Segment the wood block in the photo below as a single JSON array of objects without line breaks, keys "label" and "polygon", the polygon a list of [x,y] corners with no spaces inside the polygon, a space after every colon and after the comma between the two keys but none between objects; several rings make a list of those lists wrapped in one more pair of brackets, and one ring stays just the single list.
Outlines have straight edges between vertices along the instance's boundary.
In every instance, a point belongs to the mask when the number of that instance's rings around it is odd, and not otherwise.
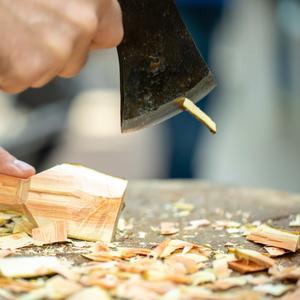
[{"label": "wood block", "polygon": [[269,246],[272,246],[288,250],[295,252],[299,247],[300,235],[296,232],[291,232],[274,228],[264,224],[259,226],[256,230],[247,235],[247,239],[251,241]]},{"label": "wood block", "polygon": [[62,164],[35,175],[26,180],[0,175],[0,210],[11,209],[23,213],[37,227],[41,227],[51,225],[57,221],[66,221],[68,237],[93,241],[101,241],[110,242],[113,238],[119,214],[123,204],[123,200],[128,181],[118,178],[112,177],[78,165]]},{"label": "wood block", "polygon": [[67,241],[67,229],[66,222],[64,221],[56,221],[51,224],[46,226],[35,228],[32,231],[32,238],[36,241],[40,242],[43,244],[50,244],[59,242],[63,242]]}]

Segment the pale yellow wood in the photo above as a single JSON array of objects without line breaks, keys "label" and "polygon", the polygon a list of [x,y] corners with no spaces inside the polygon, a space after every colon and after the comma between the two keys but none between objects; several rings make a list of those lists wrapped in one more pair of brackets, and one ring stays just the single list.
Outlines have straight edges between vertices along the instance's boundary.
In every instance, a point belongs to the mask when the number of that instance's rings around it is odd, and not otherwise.
[{"label": "pale yellow wood", "polygon": [[13,229],[13,233],[20,233],[24,232],[30,235],[31,235],[32,231],[34,227],[34,225],[24,216],[20,216],[22,217],[13,218],[15,225]]},{"label": "pale yellow wood", "polygon": [[237,261],[232,261],[228,262],[228,264],[229,268],[233,270],[242,274],[253,273],[267,269],[267,267],[260,265],[257,264],[253,262],[249,261],[248,262],[244,260],[235,260]]},{"label": "pale yellow wood", "polygon": [[110,242],[113,238],[118,219],[123,203],[124,196],[127,185],[127,181],[122,179],[109,176],[78,165],[62,164],[33,176],[28,181],[6,176],[0,176],[0,208],[21,211],[35,226],[40,227],[50,225],[58,221],[66,221],[68,237],[94,241],[100,241]]},{"label": "pale yellow wood", "polygon": [[299,247],[299,242],[300,236],[298,233],[286,231],[274,228],[264,224],[258,227],[258,228],[247,235],[247,239],[254,242],[264,244],[264,245],[277,247],[295,252]]},{"label": "pale yellow wood", "polygon": [[247,261],[249,261],[268,268],[273,266],[275,264],[275,260],[261,253],[260,253],[257,251],[249,249],[238,248],[233,252],[235,252],[235,256],[240,260],[241,259]]},{"label": "pale yellow wood", "polygon": [[179,98],[177,101],[181,108],[187,111],[191,114],[204,125],[214,134],[217,132],[217,127],[215,122],[206,114],[192,101],[186,98]]},{"label": "pale yellow wood", "polygon": [[0,249],[5,250],[9,249],[10,250],[21,248],[27,246],[32,245],[33,243],[32,239],[24,232],[23,233],[19,233],[6,236],[0,237]]},{"label": "pale yellow wood", "polygon": [[22,201],[20,197],[20,192],[22,189],[22,185],[24,181],[24,180],[14,177],[4,175],[0,174],[0,210],[13,210],[18,212],[23,213]]},{"label": "pale yellow wood", "polygon": [[50,244],[59,242],[63,242],[67,241],[67,226],[65,221],[55,221],[51,224],[46,226],[35,228],[32,231],[32,239],[43,244]]}]

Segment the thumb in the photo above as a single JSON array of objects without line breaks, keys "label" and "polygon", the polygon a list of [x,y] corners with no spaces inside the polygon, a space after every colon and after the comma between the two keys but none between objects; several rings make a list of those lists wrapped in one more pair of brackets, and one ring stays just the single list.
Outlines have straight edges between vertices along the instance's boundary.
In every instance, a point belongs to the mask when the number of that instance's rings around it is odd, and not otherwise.
[{"label": "thumb", "polygon": [[27,178],[35,174],[35,170],[33,167],[26,163],[22,161],[18,160],[1,147],[0,148],[0,174],[8,175],[17,177],[22,178]]}]

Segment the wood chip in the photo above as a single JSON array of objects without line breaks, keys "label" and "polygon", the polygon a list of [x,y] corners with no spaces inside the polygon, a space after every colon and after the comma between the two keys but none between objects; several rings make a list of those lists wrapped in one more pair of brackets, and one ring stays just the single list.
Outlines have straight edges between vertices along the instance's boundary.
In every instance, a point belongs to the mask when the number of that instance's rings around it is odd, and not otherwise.
[{"label": "wood chip", "polygon": [[108,262],[113,260],[118,261],[122,259],[127,259],[138,256],[146,256],[150,254],[151,250],[144,248],[134,248],[120,247],[116,249],[118,250],[111,250],[104,244],[98,244],[98,251],[90,253],[91,254],[82,254],[84,257],[94,261],[103,262]]},{"label": "wood chip", "polygon": [[277,247],[265,246],[263,249],[267,251],[267,252],[272,258],[281,256],[290,252],[291,251],[285,250],[287,249],[282,249]]},{"label": "wood chip", "polygon": [[67,300],[89,300],[110,300],[112,299],[106,291],[98,287],[90,287],[81,290],[73,295],[67,298]]},{"label": "wood chip", "polygon": [[289,224],[290,227],[300,227],[300,214],[297,214],[294,218]]},{"label": "wood chip", "polygon": [[285,295],[286,296],[281,297],[280,300],[299,300],[300,298],[300,289],[298,289],[294,291]]},{"label": "wood chip", "polygon": [[0,271],[3,277],[24,278],[30,278],[34,277],[47,275],[56,273],[56,269],[60,262],[57,258],[53,257],[15,257],[9,258],[0,259]]},{"label": "wood chip", "polygon": [[262,271],[267,269],[267,267],[248,261],[242,260],[238,260],[229,262],[228,263],[229,268],[233,270],[242,274],[252,273]]},{"label": "wood chip", "polygon": [[198,253],[196,254],[201,254],[206,257],[209,257],[211,254],[211,249],[208,249],[210,248],[204,246],[191,243],[180,240],[166,240],[159,245],[154,249],[151,251],[150,255],[156,258],[164,258],[169,256],[173,253],[178,250],[182,250],[182,254],[185,254],[189,252],[193,249]]},{"label": "wood chip", "polygon": [[211,222],[209,220],[205,219],[201,219],[197,220],[193,220],[188,222],[188,226],[184,227],[184,230],[195,230],[199,228],[200,227],[206,226],[210,225]]},{"label": "wood chip", "polygon": [[118,249],[120,252],[120,257],[124,259],[126,259],[138,256],[148,256],[151,252],[151,250],[144,248],[135,248],[119,247]]},{"label": "wood chip", "polygon": [[48,299],[64,299],[69,296],[79,291],[82,287],[81,285],[73,281],[69,280],[66,279],[61,276],[57,275],[57,276],[53,277],[46,282],[45,291],[45,293]]},{"label": "wood chip", "polygon": [[276,265],[269,269],[269,274],[272,275],[274,279],[279,280],[289,280],[296,281],[300,279],[300,268],[299,266],[295,266],[285,267],[280,265]]},{"label": "wood chip", "polygon": [[217,220],[213,225],[213,227],[231,228],[239,228],[241,225],[241,223],[229,220]]},{"label": "wood chip", "polygon": [[254,291],[270,295],[277,297],[281,296],[291,289],[292,286],[291,285],[277,284],[262,284],[264,285],[259,285],[255,287],[254,286]]},{"label": "wood chip", "polygon": [[214,260],[212,264],[213,264],[213,268],[214,272],[218,278],[224,278],[229,277],[232,272],[229,268],[228,266],[228,262],[233,261],[235,260],[235,256],[232,254],[227,254],[229,255],[225,255],[221,258]]},{"label": "wood chip", "polygon": [[160,226],[160,233],[163,235],[172,235],[178,233],[179,231],[178,227],[179,225],[178,223],[170,222],[162,222]]},{"label": "wood chip", "polygon": [[8,256],[12,254],[13,252],[9,250],[0,250],[0,258],[3,258]]},{"label": "wood chip", "polygon": [[269,246],[273,246],[295,252],[298,248],[300,235],[299,234],[295,232],[291,232],[270,227],[270,226],[264,224],[257,227],[258,228],[254,231],[253,231],[247,235],[247,239],[251,241]]},{"label": "wood chip", "polygon": [[275,260],[257,251],[249,249],[237,248],[234,252],[237,259],[242,260],[249,261],[262,266],[266,268],[270,268],[271,267],[275,264]]},{"label": "wood chip", "polygon": [[33,242],[32,238],[28,236],[29,235],[24,232],[23,233],[19,233],[10,235],[8,236],[0,237],[0,249],[5,250],[9,249],[12,250],[28,246],[33,244]]},{"label": "wood chip", "polygon": [[0,299],[3,300],[16,300],[16,298],[13,294],[8,291],[4,289],[0,289]]},{"label": "wood chip", "polygon": [[209,269],[211,270],[206,270],[200,271],[192,275],[193,286],[194,285],[198,285],[206,283],[210,283],[216,281],[216,276],[213,271],[213,270]]},{"label": "wood chip", "polygon": [[192,274],[198,271],[197,263],[195,263],[195,260],[194,260],[185,255],[187,254],[173,254],[165,260],[166,265],[170,268],[171,266],[172,271],[175,271],[175,267],[179,265],[180,266],[182,267],[183,273],[184,274]]},{"label": "wood chip", "polygon": [[32,231],[32,237],[34,240],[39,242],[43,244],[51,244],[59,242],[63,242],[67,241],[67,226],[65,221],[55,221],[49,225],[42,227],[34,228]]},{"label": "wood chip", "polygon": [[223,278],[218,280],[211,285],[207,286],[211,289],[216,290],[222,290],[222,291],[230,289],[234,287],[238,287],[243,286],[247,284],[247,280],[243,279],[245,278],[237,277],[231,277],[227,278]]},{"label": "wood chip", "polygon": [[15,224],[14,223],[13,233],[20,233],[24,232],[31,236],[32,232],[32,229],[33,231],[34,225],[24,216],[20,216],[22,217],[14,218],[13,217],[13,221]]}]

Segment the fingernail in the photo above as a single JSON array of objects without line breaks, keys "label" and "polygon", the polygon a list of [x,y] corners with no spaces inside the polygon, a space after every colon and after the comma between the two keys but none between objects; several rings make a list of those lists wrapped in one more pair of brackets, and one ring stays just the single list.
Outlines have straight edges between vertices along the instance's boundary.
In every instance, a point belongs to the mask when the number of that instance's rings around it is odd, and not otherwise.
[{"label": "fingernail", "polygon": [[13,162],[15,166],[19,169],[23,171],[26,171],[33,170],[33,167],[27,163],[23,161],[18,160],[14,160],[14,162]]}]

